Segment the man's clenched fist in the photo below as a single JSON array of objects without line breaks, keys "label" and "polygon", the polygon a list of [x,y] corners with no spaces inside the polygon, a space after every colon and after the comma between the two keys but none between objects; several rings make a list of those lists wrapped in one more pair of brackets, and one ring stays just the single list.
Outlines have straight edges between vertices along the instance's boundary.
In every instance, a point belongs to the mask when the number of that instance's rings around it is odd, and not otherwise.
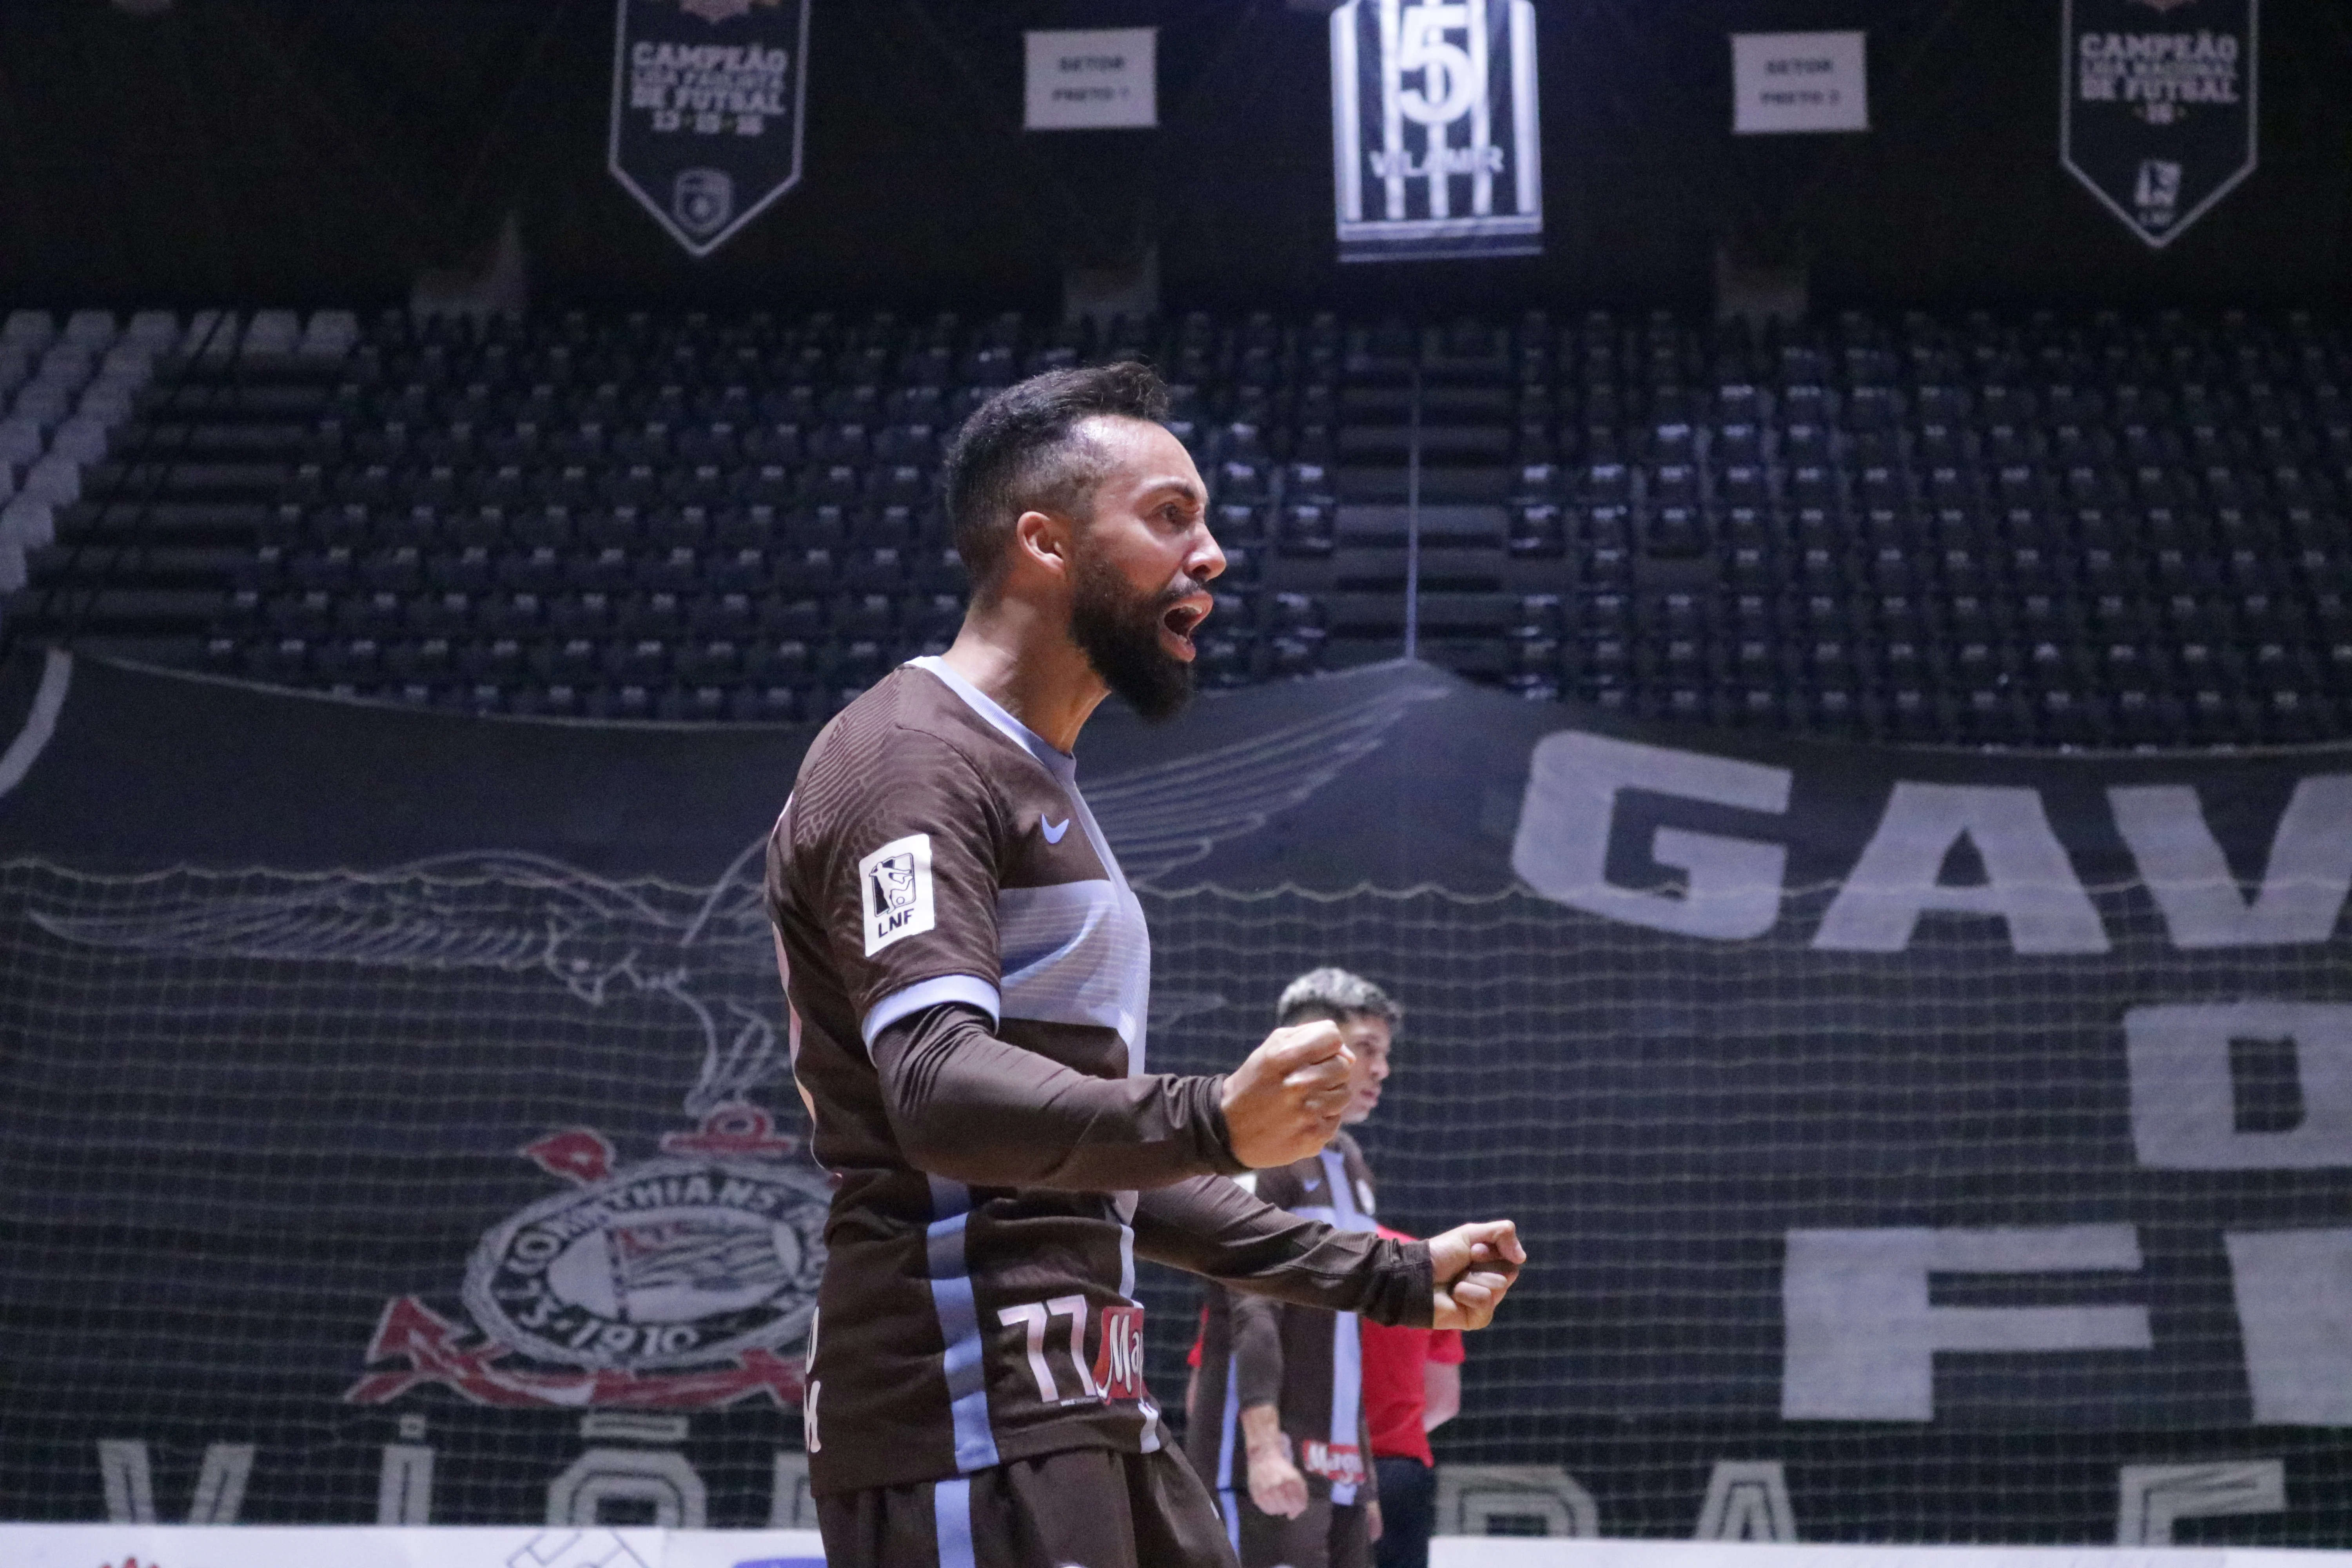
[{"label": "man's clenched fist", "polygon": [[1223,1083],[1221,1102],[1234,1154],[1250,1169],[1274,1169],[1316,1154],[1335,1136],[1349,1101],[1351,1057],[1335,1023],[1318,1021],[1276,1029]]},{"label": "man's clenched fist", "polygon": [[1475,1330],[1486,1328],[1528,1258],[1511,1220],[1465,1224],[1429,1240],[1434,1286],[1434,1329]]}]

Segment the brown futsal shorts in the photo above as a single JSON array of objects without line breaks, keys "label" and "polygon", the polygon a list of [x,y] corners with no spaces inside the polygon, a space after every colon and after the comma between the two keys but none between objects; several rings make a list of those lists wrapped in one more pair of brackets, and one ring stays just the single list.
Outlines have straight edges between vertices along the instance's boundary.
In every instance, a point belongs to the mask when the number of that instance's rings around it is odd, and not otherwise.
[{"label": "brown futsal shorts", "polygon": [[1139,1454],[1079,1449],[992,1467],[961,1479],[861,1491],[815,1499],[828,1568],[1236,1568],[1225,1527],[1188,1462],[1171,1451]]},{"label": "brown futsal shorts", "polygon": [[1238,1519],[1229,1531],[1235,1542],[1241,1568],[1371,1568],[1372,1552],[1367,1508],[1363,1504],[1333,1505],[1328,1489],[1311,1486],[1307,1508],[1298,1518],[1287,1519],[1259,1510],[1244,1489],[1229,1494]]}]

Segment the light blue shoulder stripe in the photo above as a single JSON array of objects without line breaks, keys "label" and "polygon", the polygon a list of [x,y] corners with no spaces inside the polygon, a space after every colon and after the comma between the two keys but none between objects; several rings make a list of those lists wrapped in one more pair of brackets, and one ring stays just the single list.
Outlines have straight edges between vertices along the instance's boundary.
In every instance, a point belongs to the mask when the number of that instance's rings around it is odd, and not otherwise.
[{"label": "light blue shoulder stripe", "polygon": [[870,1009],[861,1026],[861,1035],[869,1051],[877,1037],[892,1024],[928,1008],[944,1004],[961,1003],[985,1011],[993,1025],[1001,1019],[1001,1000],[997,986],[974,975],[950,975],[921,982],[886,997]]},{"label": "light blue shoulder stripe", "polygon": [[938,656],[922,656],[908,661],[909,665],[923,669],[949,686],[969,707],[1065,783],[1075,777],[1075,759],[1054,747],[1003,708],[951,668]]}]

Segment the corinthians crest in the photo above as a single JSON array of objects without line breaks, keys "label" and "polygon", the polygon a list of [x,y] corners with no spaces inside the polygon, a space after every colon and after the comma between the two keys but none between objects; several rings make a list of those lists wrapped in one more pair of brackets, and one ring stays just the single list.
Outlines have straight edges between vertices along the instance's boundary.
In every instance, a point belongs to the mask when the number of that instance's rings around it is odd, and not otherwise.
[{"label": "corinthians crest", "polygon": [[521,1152],[571,1185],[518,1212],[485,1235],[467,1268],[462,1295],[470,1332],[414,1297],[389,1303],[367,1352],[371,1363],[405,1362],[404,1368],[369,1373],[346,1394],[352,1403],[381,1404],[436,1384],[483,1405],[681,1408],[723,1405],[762,1396],[782,1406],[799,1403],[802,1366],[780,1353],[806,1333],[823,1267],[827,1185],[814,1171],[778,1163],[794,1142],[775,1135],[765,1113],[740,1106],[709,1119],[700,1132],[666,1137],[660,1156],[616,1167],[611,1145],[597,1132],[576,1129],[534,1142]]}]

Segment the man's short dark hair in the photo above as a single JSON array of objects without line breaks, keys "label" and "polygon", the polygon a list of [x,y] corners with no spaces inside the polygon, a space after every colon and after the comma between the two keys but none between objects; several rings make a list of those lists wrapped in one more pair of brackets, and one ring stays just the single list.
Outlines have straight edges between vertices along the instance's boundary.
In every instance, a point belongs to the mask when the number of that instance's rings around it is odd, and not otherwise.
[{"label": "man's short dark hair", "polygon": [[1328,966],[1312,970],[1294,980],[1281,994],[1276,1006],[1277,1025],[1283,1027],[1318,1018],[1340,1023],[1356,1016],[1381,1018],[1393,1028],[1401,1023],[1403,1010],[1378,985],[1350,972]]},{"label": "man's short dark hair", "polygon": [[1106,365],[1050,371],[1000,390],[978,406],[955,435],[944,457],[944,500],[958,547],[977,593],[992,587],[1003,571],[1014,523],[1024,511],[1035,510],[1086,519],[1105,468],[1098,448],[1076,431],[1081,421],[1108,415],[1159,423],[1170,408],[1166,385],[1152,369],[1138,363],[1121,362]]}]

